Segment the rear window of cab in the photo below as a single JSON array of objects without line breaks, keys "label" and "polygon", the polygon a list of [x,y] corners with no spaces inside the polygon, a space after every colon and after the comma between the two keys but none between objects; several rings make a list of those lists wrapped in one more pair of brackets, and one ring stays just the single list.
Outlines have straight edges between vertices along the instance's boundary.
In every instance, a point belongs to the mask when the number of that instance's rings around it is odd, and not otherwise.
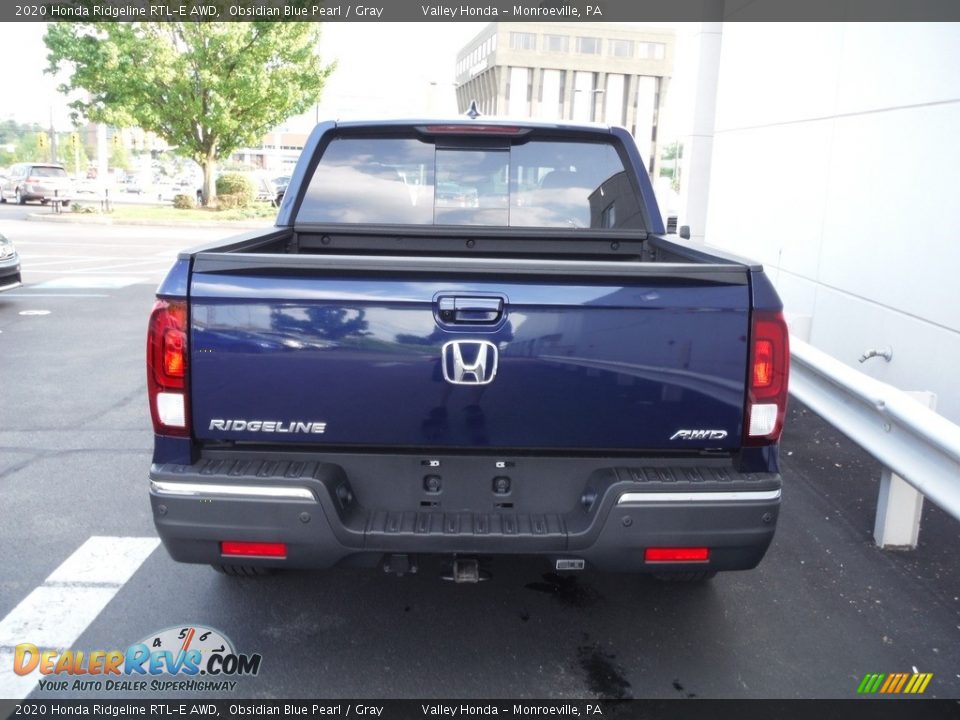
[{"label": "rear window of cab", "polygon": [[573,230],[644,228],[638,195],[629,180],[619,153],[612,143],[545,138],[492,146],[483,143],[463,144],[420,137],[372,136],[336,137],[329,142],[310,181],[297,218],[298,223],[549,228]]}]

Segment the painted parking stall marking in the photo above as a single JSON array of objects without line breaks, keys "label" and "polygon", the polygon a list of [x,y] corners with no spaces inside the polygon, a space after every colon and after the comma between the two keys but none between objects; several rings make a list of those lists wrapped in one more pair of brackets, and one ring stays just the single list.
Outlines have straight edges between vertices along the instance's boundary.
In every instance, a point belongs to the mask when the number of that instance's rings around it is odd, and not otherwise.
[{"label": "painted parking stall marking", "polygon": [[55,289],[118,289],[141,283],[148,282],[147,278],[139,276],[120,275],[116,276],[98,276],[92,275],[88,276],[75,274],[35,284],[30,287],[44,290]]},{"label": "painted parking stall marking", "polygon": [[15,699],[24,698],[35,686],[40,673],[19,676],[13,671],[14,649],[20,643],[28,642],[43,648],[68,648],[74,643],[156,548],[159,544],[159,538],[115,537],[93,536],[83,544],[5,617],[0,622],[0,697]]}]

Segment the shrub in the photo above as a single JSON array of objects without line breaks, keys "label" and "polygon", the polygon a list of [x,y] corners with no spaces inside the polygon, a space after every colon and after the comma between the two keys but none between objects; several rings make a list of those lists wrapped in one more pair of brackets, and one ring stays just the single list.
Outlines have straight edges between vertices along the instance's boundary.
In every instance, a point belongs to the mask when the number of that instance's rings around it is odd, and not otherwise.
[{"label": "shrub", "polygon": [[216,182],[216,193],[221,200],[220,205],[222,209],[228,206],[223,203],[223,198],[230,197],[229,207],[248,207],[256,198],[256,188],[251,179],[244,175],[236,173],[227,173],[220,176]]},{"label": "shrub", "polygon": [[173,207],[182,210],[195,208],[196,204],[194,199],[192,196],[185,194],[176,194],[173,200]]},{"label": "shrub", "polygon": [[223,210],[231,210],[241,208],[245,208],[251,205],[250,199],[245,194],[227,194],[219,195],[218,193],[217,200],[218,209]]}]

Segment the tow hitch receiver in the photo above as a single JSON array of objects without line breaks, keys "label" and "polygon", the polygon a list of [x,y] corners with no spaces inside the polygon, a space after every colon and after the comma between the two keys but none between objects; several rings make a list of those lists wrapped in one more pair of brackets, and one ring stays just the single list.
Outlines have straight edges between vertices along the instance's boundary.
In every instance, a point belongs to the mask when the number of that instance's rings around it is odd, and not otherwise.
[{"label": "tow hitch receiver", "polygon": [[442,576],[444,580],[451,580],[456,583],[477,583],[483,580],[489,579],[490,574],[480,569],[478,560],[474,558],[458,558],[453,560],[453,562],[448,572],[444,572]]}]

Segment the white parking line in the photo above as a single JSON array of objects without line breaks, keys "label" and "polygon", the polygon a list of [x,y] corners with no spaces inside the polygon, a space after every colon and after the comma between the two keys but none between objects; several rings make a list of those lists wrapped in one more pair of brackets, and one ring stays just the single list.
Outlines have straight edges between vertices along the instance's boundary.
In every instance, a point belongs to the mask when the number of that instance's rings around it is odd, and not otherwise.
[{"label": "white parking line", "polygon": [[[37,293],[30,292],[26,293],[5,293],[4,298],[29,298],[44,297],[57,298],[61,297],[66,298],[87,298],[91,297],[104,298],[111,296],[107,294],[89,293]],[[24,290],[31,290],[33,287],[25,287]]]},{"label": "white parking line", "polygon": [[31,287],[48,290],[53,289],[118,289],[141,283],[152,283],[149,278],[142,276],[117,275],[113,276],[88,276],[76,274],[72,275],[63,275],[58,278],[38,283]]},{"label": "white parking line", "polygon": [[0,698],[21,699],[32,691],[39,676],[37,672],[18,676],[14,671],[15,646],[22,643],[30,643],[40,648],[66,649],[72,645],[149,556],[160,542],[157,538],[91,537],[8,614],[0,622]]},{"label": "white parking line", "polygon": [[31,257],[25,256],[21,254],[21,262],[27,264],[31,270],[41,267],[45,267],[56,264],[75,263],[92,263],[125,260],[130,260],[130,257],[94,257],[88,256],[84,257],[57,255],[35,255]]}]

